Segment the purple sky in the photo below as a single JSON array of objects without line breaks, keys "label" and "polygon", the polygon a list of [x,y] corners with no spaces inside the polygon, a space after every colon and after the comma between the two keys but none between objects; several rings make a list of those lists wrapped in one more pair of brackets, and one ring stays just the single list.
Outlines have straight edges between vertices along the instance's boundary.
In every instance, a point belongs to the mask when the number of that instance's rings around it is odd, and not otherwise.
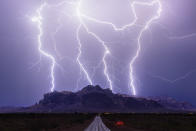
[{"label": "purple sky", "polygon": [[[151,25],[150,30],[147,30],[143,35],[141,43],[141,51],[139,56],[134,65],[134,76],[135,84],[138,96],[170,96],[183,101],[187,101],[195,105],[196,80],[196,42],[196,17],[195,0],[162,0],[163,10],[161,18]],[[0,1],[0,14],[1,18],[0,25],[0,53],[1,57],[0,72],[0,106],[15,105],[13,106],[29,105],[33,104],[43,97],[43,94],[50,91],[50,60],[42,56],[39,63],[40,55],[37,47],[37,35],[39,31],[36,24],[32,22],[28,16],[36,15],[36,10],[41,4],[40,0],[20,0],[16,1],[8,0]],[[62,68],[57,67],[55,70],[55,90],[61,91],[64,90],[75,91],[77,86],[77,82],[80,77],[80,69],[76,61],[78,53],[78,44],[76,40],[76,30],[79,24],[79,21],[70,5],[56,9],[52,9],[48,8],[43,11],[44,17],[44,35],[42,40],[44,49],[55,57],[58,63]],[[107,41],[107,45],[111,51],[112,56],[107,57],[108,67],[109,74],[114,84],[114,91],[120,93],[129,93],[128,84],[129,63],[135,54],[137,41],[135,39],[140,28],[136,26],[121,32],[114,32],[110,27],[96,23],[85,21],[91,30],[97,33],[103,40]],[[83,10],[86,14],[91,16],[100,20],[109,21],[120,27],[133,21],[133,15],[128,4],[128,0],[117,0],[114,2],[111,0],[84,0]],[[97,67],[103,56],[103,46],[93,37],[87,34],[83,27],[80,31],[80,37],[82,44],[82,50],[81,61],[85,66],[89,73],[94,83],[100,85],[104,88],[108,88],[108,84],[103,73],[103,64]],[[156,6],[152,8],[144,7],[137,7],[138,14],[140,24],[146,22],[152,14],[156,13]],[[59,24],[58,23],[58,17],[62,15],[62,10],[66,14],[61,18],[63,26],[55,36],[58,53],[54,51],[54,42],[51,36]],[[78,86],[81,88],[88,84],[83,73]]]}]

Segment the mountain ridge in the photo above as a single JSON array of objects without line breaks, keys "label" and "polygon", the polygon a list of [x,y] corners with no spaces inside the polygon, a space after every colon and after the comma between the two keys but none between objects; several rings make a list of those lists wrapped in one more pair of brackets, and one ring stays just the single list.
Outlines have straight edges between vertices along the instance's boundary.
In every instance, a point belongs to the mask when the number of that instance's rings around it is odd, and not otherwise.
[{"label": "mountain ridge", "polygon": [[[72,113],[76,112],[83,113],[100,113],[104,112],[119,113],[145,113],[168,112],[173,112],[186,111],[191,106],[187,106],[183,107],[183,104],[181,104],[177,102],[164,101],[159,99],[151,98],[137,98],[137,97],[120,94],[115,94],[109,89],[103,89],[98,85],[94,86],[88,85],[81,90],[77,92],[72,92],[64,91],[60,92],[56,91],[50,93],[44,94],[44,97],[36,104],[29,107],[21,108],[17,108],[17,110],[15,110],[11,111],[9,108],[9,112],[20,112],[43,113]],[[5,109],[4,112],[6,112]]]}]

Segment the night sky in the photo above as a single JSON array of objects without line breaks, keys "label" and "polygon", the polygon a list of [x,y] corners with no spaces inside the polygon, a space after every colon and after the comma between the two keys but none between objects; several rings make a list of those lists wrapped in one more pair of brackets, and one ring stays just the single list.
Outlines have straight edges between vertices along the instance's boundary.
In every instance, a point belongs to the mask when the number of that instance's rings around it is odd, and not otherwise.
[{"label": "night sky", "polygon": [[[196,47],[196,0],[160,0],[162,3],[162,11],[160,19],[153,22],[148,30],[146,30],[141,39],[141,51],[133,66],[134,72],[134,81],[138,97],[159,96],[169,96],[182,101],[186,101],[196,105]],[[0,3],[0,60],[0,106],[25,106],[34,104],[42,98],[44,93],[50,92],[51,85],[50,70],[51,60],[40,54],[38,50],[38,45],[37,36],[39,33],[36,23],[31,21],[31,17],[37,15],[36,11],[44,1],[39,0],[1,0]],[[80,23],[75,11],[74,5],[67,4],[56,8],[46,8],[43,12],[43,49],[54,56],[58,64],[55,69],[55,90],[60,91],[64,90],[71,91],[76,91],[89,84],[84,74],[81,70],[76,60],[78,55],[78,44],[76,38],[76,31]],[[141,26],[133,26],[123,31],[115,32],[110,26],[84,20],[90,29],[101,37],[106,43],[112,54],[107,57],[108,72],[114,85],[114,92],[126,94],[131,94],[129,84],[129,63],[135,54],[137,47],[137,37]],[[134,17],[128,0],[90,0],[83,0],[82,11],[86,14],[100,20],[108,21],[114,23],[117,27],[121,27],[133,21]],[[107,89],[109,85],[105,78],[103,71],[104,67],[102,61],[104,50],[103,46],[92,36],[88,34],[84,28],[81,28],[79,34],[82,45],[82,53],[80,59],[84,65],[93,81],[93,84],[102,86]],[[145,24],[152,16],[156,15],[157,5],[149,7],[147,6],[137,6],[136,8],[138,19],[138,23],[141,25]],[[54,1],[48,0],[49,5],[60,2],[61,0]],[[62,26],[54,36],[54,33],[61,22]],[[58,17],[61,20],[59,24]]]}]

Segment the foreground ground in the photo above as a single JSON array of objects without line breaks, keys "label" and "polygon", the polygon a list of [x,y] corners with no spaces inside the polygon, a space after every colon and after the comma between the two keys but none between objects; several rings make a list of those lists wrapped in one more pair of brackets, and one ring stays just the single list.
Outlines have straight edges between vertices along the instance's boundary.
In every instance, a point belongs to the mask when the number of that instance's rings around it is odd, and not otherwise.
[{"label": "foreground ground", "polygon": [[[105,125],[112,131],[196,131],[196,115],[188,114],[101,114],[101,116]],[[97,114],[1,114],[0,117],[0,131],[83,131],[93,120],[96,115]],[[124,123],[120,125],[115,124],[120,121]]]}]

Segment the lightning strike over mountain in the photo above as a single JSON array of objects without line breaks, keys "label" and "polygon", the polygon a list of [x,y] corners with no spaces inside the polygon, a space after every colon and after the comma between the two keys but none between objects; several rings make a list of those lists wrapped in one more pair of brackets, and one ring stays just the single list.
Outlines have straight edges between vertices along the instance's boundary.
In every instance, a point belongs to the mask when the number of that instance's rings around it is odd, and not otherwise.
[{"label": "lightning strike over mountain", "polygon": [[[82,13],[81,14],[80,7],[82,1],[80,1],[78,5],[79,5],[77,9],[78,16],[80,17],[84,17],[85,19],[96,22],[96,23],[105,24],[111,26],[112,26],[115,31],[122,31],[136,24],[137,19],[138,19],[135,9],[135,5],[144,5],[151,6],[157,3],[159,8],[157,12],[158,15],[153,17],[148,21],[139,34],[139,37],[137,38],[138,44],[137,42],[138,48],[136,54],[133,58],[130,63],[130,86],[132,89],[132,94],[135,95],[136,95],[136,88],[134,84],[133,67],[133,65],[138,57],[141,49],[141,41],[140,43],[143,34],[145,31],[146,30],[149,28],[153,21],[160,18],[162,10],[162,6],[160,1],[159,0],[155,0],[151,2],[139,2],[135,1],[131,3],[131,9],[134,15],[134,21],[129,24],[123,26],[119,28],[114,24],[110,22],[106,21],[96,20],[98,19],[93,18]],[[106,52],[103,58],[103,62],[105,67],[104,72],[105,75],[110,84],[110,88],[112,91],[112,82],[107,71],[107,65],[105,59],[105,58],[110,52],[107,46],[103,43],[106,43],[98,37],[95,33],[89,31],[88,27],[82,22],[81,18],[80,19],[80,20],[82,24],[90,35],[91,33],[104,47]]]},{"label": "lightning strike over mountain", "polygon": [[[86,98],[91,96],[85,93],[92,93],[92,97],[100,98],[101,102],[105,102],[105,97],[101,97],[95,92],[102,93],[102,89],[107,94],[121,95],[126,97],[131,96],[136,99],[145,98],[154,100],[158,98],[163,99],[169,97],[184,101],[193,104],[196,108],[196,90],[195,86],[196,68],[196,19],[195,15],[196,9],[196,0],[19,0],[0,0],[0,13],[2,17],[0,24],[0,53],[1,57],[0,72],[0,108],[9,106],[14,107],[32,105],[38,102],[34,107],[38,107],[44,94],[63,94],[67,95],[75,93],[80,95],[83,91]],[[72,100],[72,94],[67,100],[72,103],[76,100],[80,103],[77,98]],[[54,98],[56,105],[63,107],[59,104],[58,99]],[[89,109],[81,107],[83,111]]]},{"label": "lightning strike over mountain", "polygon": [[[136,95],[136,89],[134,84],[133,69],[133,65],[137,58],[138,58],[141,48],[141,41],[142,35],[145,31],[146,30],[149,28],[153,21],[160,18],[162,10],[162,6],[160,1],[158,0],[156,0],[150,3],[145,3],[137,2],[133,3],[133,7],[131,8],[133,8],[135,4],[147,5],[151,5],[149,6],[156,4],[158,4],[159,8],[157,12],[158,15],[151,18],[144,27],[141,31],[139,36],[138,39],[138,49],[136,53],[136,54],[132,60],[130,64],[130,82],[131,80],[130,84],[133,90],[131,91],[133,91],[133,95]],[[137,17],[136,18],[137,20]]]},{"label": "lightning strike over mountain", "polygon": [[[55,89],[55,71],[54,71],[56,66],[61,67],[59,68],[64,69],[58,64],[57,63],[55,57],[51,54],[46,51],[42,48],[43,44],[42,39],[44,30],[43,32],[43,18],[42,11],[43,11],[45,7],[52,7],[56,8],[62,5],[67,4],[72,4],[71,2],[63,1],[59,3],[54,5],[50,5],[45,2],[36,10],[37,16],[35,16],[31,18],[32,22],[35,22],[37,25],[37,27],[39,31],[39,33],[37,37],[38,45],[38,49],[41,55],[42,55],[50,59],[51,60],[50,71],[51,85],[50,90],[52,93]],[[54,47],[54,49],[57,54],[57,56],[61,58],[61,57],[57,50],[55,38],[54,38],[56,33],[59,31],[62,26],[61,18],[58,19],[59,27],[58,25],[55,31],[56,32],[53,32],[51,36],[53,41]]]},{"label": "lightning strike over mountain", "polygon": [[[83,22],[82,18],[83,14],[82,16],[80,9],[81,3],[83,1],[79,1],[77,8],[77,14],[79,18],[81,24],[80,26],[82,25],[88,33],[89,34],[93,36],[93,37],[97,39],[97,41],[101,43],[103,46],[105,50],[104,56],[102,60],[104,65],[104,73],[106,77],[108,82],[109,82],[109,87],[112,91],[113,90],[112,86],[112,82],[108,74],[106,61],[105,59],[110,52],[107,46],[106,46],[104,41],[99,38],[99,36],[98,36],[94,33],[90,31],[85,23]],[[92,81],[90,79],[88,74],[86,70],[82,70],[84,71],[90,84],[92,85]],[[80,43],[79,36],[78,38],[78,43]],[[83,66],[81,66],[82,68],[83,69]]]},{"label": "lightning strike over mountain", "polygon": [[[77,16],[79,20],[79,25],[76,32],[76,39],[78,43],[78,54],[76,60],[79,66],[81,71],[83,72],[86,77],[87,80],[90,85],[93,85],[93,81],[88,71],[88,69],[80,60],[82,53],[82,45],[83,45],[80,39],[80,32],[81,28],[84,28],[87,33],[95,38],[104,48],[104,54],[102,58],[102,62],[104,66],[103,72],[106,78],[109,85],[109,87],[113,92],[113,83],[110,77],[111,77],[108,71],[108,65],[106,59],[108,55],[112,55],[109,48],[105,43],[107,43],[105,41],[101,39],[101,37],[94,32],[90,30],[84,20],[92,21],[99,24],[103,24],[112,27],[114,31],[119,32],[129,28],[136,24],[137,19],[138,21],[137,13],[135,9],[136,4],[137,5],[150,6],[156,5],[158,6],[157,15],[154,16],[147,21],[145,25],[138,25],[143,27],[142,28],[137,38],[137,50],[135,54],[130,62],[129,67],[129,75],[130,83],[129,81],[130,90],[132,93],[132,95],[137,95],[136,87],[134,83],[134,71],[133,67],[135,62],[139,56],[141,49],[141,41],[143,34],[146,30],[150,28],[150,27],[153,22],[161,17],[162,7],[161,1],[159,0],[154,0],[150,2],[146,2],[136,1],[130,2],[130,8],[134,16],[134,20],[132,22],[121,27],[117,27],[114,23],[107,21],[103,21],[89,16],[81,12],[81,3],[85,4],[84,0],[79,0],[81,1],[73,2],[69,2],[63,1],[62,3],[55,5],[51,5],[54,7],[59,7],[57,6],[62,5],[65,3],[71,4],[75,9],[77,13]],[[39,29],[38,40],[38,49],[40,53],[41,54],[46,57],[48,57],[51,61],[50,73],[51,83],[51,91],[53,92],[55,88],[55,78],[54,73],[55,75],[55,67],[57,63],[55,57],[51,54],[50,54],[42,48],[43,43],[42,42],[43,30],[42,26],[43,24],[42,19],[43,21],[42,11],[46,6],[50,6],[46,3],[44,3],[36,11],[38,16],[32,18],[32,21],[37,23],[38,29]],[[58,55],[59,56],[60,56],[56,47],[56,42],[54,36],[62,26],[62,22],[61,24],[56,28],[56,30],[52,35],[53,40],[54,44],[54,49]],[[80,77],[78,81],[80,80],[81,76]]]},{"label": "lightning strike over mountain", "polygon": [[43,20],[42,14],[42,10],[48,5],[45,3],[41,5],[40,8],[36,9],[38,10],[36,11],[38,16],[33,17],[32,20],[32,21],[37,23],[37,26],[39,30],[38,39],[38,49],[40,53],[41,54],[46,57],[50,59],[51,61],[50,73],[51,83],[51,89],[50,87],[51,92],[53,92],[55,88],[55,75],[54,77],[55,72],[54,72],[56,61],[54,57],[50,54],[46,52],[46,51],[42,49],[42,39],[41,41],[43,34],[43,30],[42,26],[43,26],[42,20]]},{"label": "lightning strike over mountain", "polygon": [[76,35],[78,43],[79,48],[78,46],[79,51],[78,58],[77,56],[77,61],[80,67],[80,68],[84,73],[85,74],[90,85],[93,85],[93,83],[89,75],[84,66],[80,61],[80,57],[82,52],[81,49],[82,45],[79,37],[79,33],[81,26],[80,24],[77,30],[77,37]]}]

